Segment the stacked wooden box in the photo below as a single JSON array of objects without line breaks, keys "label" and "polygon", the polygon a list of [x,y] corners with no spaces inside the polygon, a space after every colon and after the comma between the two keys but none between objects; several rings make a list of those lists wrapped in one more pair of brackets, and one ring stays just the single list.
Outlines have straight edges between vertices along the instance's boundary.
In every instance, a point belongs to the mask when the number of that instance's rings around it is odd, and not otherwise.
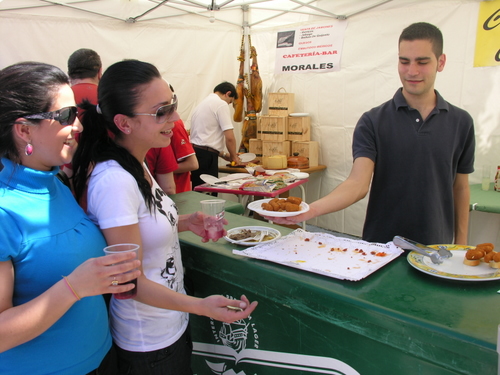
[{"label": "stacked wooden box", "polygon": [[[277,92],[279,93],[269,93],[269,115],[262,115],[257,118],[257,138],[249,140],[249,152],[254,153],[262,160],[262,164],[266,168],[270,157],[278,155],[283,155],[287,157],[297,153],[301,156],[309,158],[309,167],[318,166],[319,150],[319,142],[309,140],[311,133],[309,116],[289,116],[294,110],[294,94]],[[285,165],[281,167],[286,169],[286,160]]]}]

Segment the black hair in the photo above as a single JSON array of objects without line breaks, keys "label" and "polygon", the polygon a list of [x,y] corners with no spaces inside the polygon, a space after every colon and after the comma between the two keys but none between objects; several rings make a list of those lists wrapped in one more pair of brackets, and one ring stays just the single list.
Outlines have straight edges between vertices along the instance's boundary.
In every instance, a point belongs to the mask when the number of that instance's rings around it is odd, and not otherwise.
[{"label": "black hair", "polygon": [[94,165],[99,162],[114,160],[135,178],[149,210],[152,210],[154,202],[150,184],[144,175],[143,165],[128,150],[118,145],[108,134],[109,130],[117,139],[123,135],[114,122],[114,117],[118,114],[133,117],[135,108],[139,105],[140,95],[144,86],[157,78],[161,78],[161,74],[154,65],[136,60],[125,60],[109,66],[104,73],[98,85],[98,109],[87,101],[82,102],[82,107],[85,111],[81,120],[84,130],[81,134],[78,148],[73,158],[73,184],[76,198],[79,202],[86,191],[87,180]]},{"label": "black hair", "polygon": [[73,79],[77,79],[92,78],[96,77],[99,71],[102,67],[102,64],[100,56],[94,50],[82,48],[77,50],[71,54],[68,60],[68,75]]},{"label": "black hair", "polygon": [[400,36],[399,40],[398,45],[403,41],[426,40],[431,41],[433,52],[438,59],[443,53],[443,36],[440,30],[435,26],[431,24],[424,22],[419,22],[410,25],[403,30]]},{"label": "black hair", "polygon": [[225,94],[230,91],[229,97],[231,97],[235,99],[235,100],[238,99],[238,94],[237,94],[235,86],[229,82],[226,81],[219,84],[215,87],[213,91],[214,93],[218,92],[224,94]]},{"label": "black hair", "polygon": [[[18,164],[21,162],[18,148],[14,139],[13,132],[13,126],[16,120],[24,116],[48,111],[53,105],[55,97],[61,86],[69,84],[68,76],[56,66],[38,62],[28,61],[14,64],[7,67],[0,71],[0,157],[5,157]],[[30,119],[29,122],[33,124],[38,124],[41,120],[36,120]]]}]

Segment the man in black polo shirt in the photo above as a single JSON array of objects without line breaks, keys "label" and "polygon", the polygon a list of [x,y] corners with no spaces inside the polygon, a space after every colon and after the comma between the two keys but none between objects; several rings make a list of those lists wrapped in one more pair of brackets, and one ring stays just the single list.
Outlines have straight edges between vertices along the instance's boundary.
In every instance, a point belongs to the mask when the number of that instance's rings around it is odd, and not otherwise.
[{"label": "man in black polo shirt", "polygon": [[399,40],[399,59],[398,70],[403,87],[399,89],[391,100],[363,114],[355,129],[353,139],[353,153],[354,163],[349,177],[328,195],[311,204],[309,212],[289,218],[272,218],[276,223],[293,224],[324,214],[341,210],[365,197],[370,189],[369,201],[363,232],[363,240],[384,243],[392,240],[396,234],[427,244],[448,243],[467,244],[467,237],[469,210],[469,191],[468,174],[473,172],[475,142],[473,120],[467,112],[446,102],[434,88],[436,74],[444,69],[446,57],[443,53],[443,38],[439,29],[427,23],[415,23],[403,30]]}]

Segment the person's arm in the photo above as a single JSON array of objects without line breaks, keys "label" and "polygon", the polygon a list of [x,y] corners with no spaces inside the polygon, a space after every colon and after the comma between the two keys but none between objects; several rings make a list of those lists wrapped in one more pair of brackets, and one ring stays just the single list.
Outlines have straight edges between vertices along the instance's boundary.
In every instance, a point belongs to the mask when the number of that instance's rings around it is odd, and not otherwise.
[{"label": "person's arm", "polygon": [[469,214],[470,198],[470,189],[469,185],[468,174],[463,174],[457,173],[453,187],[453,193],[455,216],[455,244],[467,245],[468,235]]},{"label": "person's arm", "polygon": [[229,157],[224,159],[229,161],[233,161],[238,164],[240,163],[240,160],[237,154],[237,144],[235,136],[233,129],[229,129],[229,130],[224,131],[224,135],[225,139],[226,147],[229,153]]},{"label": "person's arm", "polygon": [[155,179],[161,188],[167,195],[171,195],[176,193],[176,187],[175,183],[174,176],[173,177],[174,172],[168,172],[170,173],[160,174],[156,174]]},{"label": "person's arm", "polygon": [[272,217],[272,212],[265,218],[279,224],[294,224],[305,221],[318,216],[338,211],[344,209],[365,197],[369,190],[370,185],[374,169],[374,163],[371,159],[364,157],[358,157],[354,162],[350,174],[347,179],[331,192],[322,198],[310,204],[310,210],[300,215],[284,218],[276,217]]},{"label": "person's arm", "polygon": [[178,162],[178,169],[173,172],[176,174],[184,173],[190,171],[197,170],[199,167],[198,161],[195,154],[192,154]]},{"label": "person's arm", "polygon": [[[90,259],[78,267],[67,277],[68,285],[63,278],[39,296],[26,303],[16,306],[12,303],[15,277],[15,270],[11,261],[0,262],[0,338],[0,353],[29,341],[40,335],[48,329],[64,315],[74,303],[78,303],[78,298],[114,292],[126,292],[135,286],[129,283],[124,285],[111,286],[113,275],[129,271],[139,266],[139,261],[128,262],[123,264],[110,266],[111,264],[133,258],[133,254],[124,254],[126,253]],[[121,283],[129,281],[139,276],[139,271],[135,271],[115,277]],[[70,289],[69,284],[74,291]]]},{"label": "person's arm", "polygon": [[[257,306],[257,302],[250,303],[246,297],[242,295],[241,300],[232,300],[222,296],[211,296],[202,299],[175,292],[165,286],[152,281],[142,274],[138,277],[137,290],[137,294],[134,299],[143,303],[160,308],[186,312],[210,317],[223,322],[231,322],[245,318],[249,316]],[[103,233],[109,246],[118,243],[133,243],[141,245],[139,256],[142,260],[142,242],[138,223],[130,225],[103,229]],[[228,305],[241,308],[242,311],[231,310],[227,308]]]}]

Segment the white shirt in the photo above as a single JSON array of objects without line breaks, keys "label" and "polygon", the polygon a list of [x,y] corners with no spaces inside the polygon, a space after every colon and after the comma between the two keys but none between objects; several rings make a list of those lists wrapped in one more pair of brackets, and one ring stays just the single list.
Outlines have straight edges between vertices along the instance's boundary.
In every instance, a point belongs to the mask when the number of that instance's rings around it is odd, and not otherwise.
[{"label": "white shirt", "polygon": [[208,146],[222,152],[225,148],[225,138],[223,132],[230,129],[235,129],[231,119],[229,105],[226,101],[222,100],[216,93],[212,93],[203,100],[195,109],[191,118],[190,137],[192,144],[202,146]]},{"label": "white shirt", "polygon": [[[139,223],[143,249],[142,263],[144,275],[149,279],[180,293],[185,293],[183,283],[183,269],[178,234],[178,214],[175,204],[160,188],[154,180],[152,190],[154,198],[154,212],[150,213],[134,178],[115,161],[112,160],[96,164],[89,181],[88,196],[88,214],[91,220],[103,229]],[[188,323],[188,314],[181,312],[158,308],[138,302],[132,299],[120,300],[112,298],[110,308],[111,317],[110,321],[113,338],[119,347],[125,350],[140,352],[157,350],[173,344],[184,332]]]}]

